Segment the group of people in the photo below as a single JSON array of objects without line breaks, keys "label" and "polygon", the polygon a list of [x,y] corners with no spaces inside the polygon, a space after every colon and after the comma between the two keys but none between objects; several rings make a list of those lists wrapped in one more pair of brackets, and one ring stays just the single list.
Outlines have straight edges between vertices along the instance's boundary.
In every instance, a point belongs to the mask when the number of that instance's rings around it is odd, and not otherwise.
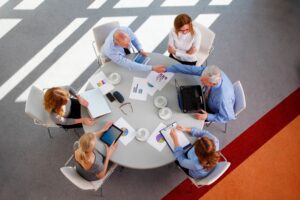
[{"label": "group of people", "polygon": [[[232,83],[225,73],[216,66],[196,66],[197,58],[196,54],[199,50],[201,42],[201,32],[193,25],[191,17],[186,14],[179,14],[174,21],[174,27],[170,32],[168,46],[169,57],[176,60],[182,64],[168,66],[139,64],[127,58],[126,55],[131,53],[130,49],[134,46],[141,55],[145,56],[149,55],[143,49],[141,44],[130,28],[126,27],[119,27],[111,31],[103,44],[101,52],[113,62],[120,66],[130,70],[149,71],[154,71],[158,73],[171,72],[199,76],[199,80],[204,86],[205,90],[204,94],[207,106],[207,111],[203,110],[193,116],[197,119],[212,122],[225,122],[235,119],[234,107],[235,101],[235,97]],[[193,147],[186,154],[178,142],[178,137],[173,129],[171,132],[171,136],[175,145],[174,155],[179,163],[179,165],[185,169],[188,175],[194,178],[200,178],[205,176],[213,169],[220,159],[219,151],[219,142],[217,138],[206,130],[201,130],[194,128],[190,128],[177,125],[176,129],[180,130],[198,138]],[[44,104],[45,108],[49,113],[51,118],[55,123],[64,128],[75,128],[82,127],[82,124],[87,125],[94,125],[95,121],[90,118],[82,118],[80,114],[80,106],[88,107],[88,102],[77,94],[75,90],[69,86],[52,88],[47,90],[44,96]],[[95,133],[87,133],[81,136],[78,149],[74,151],[77,172],[86,179],[92,181],[102,178],[106,173],[110,157],[117,147],[116,143],[110,146],[106,146],[106,156],[105,158],[95,150],[96,139],[111,126],[111,121],[104,125],[102,129]]]}]

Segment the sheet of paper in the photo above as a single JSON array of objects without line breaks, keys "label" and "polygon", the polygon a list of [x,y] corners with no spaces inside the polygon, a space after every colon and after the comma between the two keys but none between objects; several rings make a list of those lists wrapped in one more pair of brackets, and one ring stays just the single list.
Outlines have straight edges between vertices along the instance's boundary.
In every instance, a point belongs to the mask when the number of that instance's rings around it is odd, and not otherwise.
[{"label": "sheet of paper", "polygon": [[173,73],[169,72],[163,73],[159,73],[152,71],[151,71],[147,77],[147,83],[151,84],[152,85],[159,90],[162,90],[167,83],[171,80],[174,75]]},{"label": "sheet of paper", "polygon": [[114,89],[114,87],[110,82],[109,84],[109,80],[104,73],[105,72],[100,71],[99,73],[93,75],[89,80],[93,87],[96,88],[100,88],[101,92],[104,94],[106,94]]},{"label": "sheet of paper", "polygon": [[153,147],[159,151],[163,151],[162,150],[166,145],[166,143],[163,137],[160,133],[159,131],[164,128],[166,127],[166,125],[162,123],[160,123],[152,133],[150,137],[148,138],[147,142]]},{"label": "sheet of paper", "polygon": [[123,134],[119,139],[125,146],[127,145],[135,138],[136,132],[132,127],[126,120],[121,117],[122,118],[119,118],[115,123],[114,121],[114,125],[118,127],[119,128],[124,130]]},{"label": "sheet of paper", "polygon": [[147,83],[146,79],[142,78],[140,78],[134,77],[133,80],[132,84],[129,98],[139,100],[146,101],[147,99]]},{"label": "sheet of paper", "polygon": [[147,93],[151,96],[153,96],[157,90],[154,86],[155,85],[150,84],[147,80],[147,85],[146,89]]}]

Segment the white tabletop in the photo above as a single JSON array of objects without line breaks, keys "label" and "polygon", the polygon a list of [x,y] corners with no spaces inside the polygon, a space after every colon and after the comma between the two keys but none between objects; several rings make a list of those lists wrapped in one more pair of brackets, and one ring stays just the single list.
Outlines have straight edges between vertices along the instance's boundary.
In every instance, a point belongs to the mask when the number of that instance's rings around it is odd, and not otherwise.
[{"label": "white tabletop", "polygon": [[[133,113],[123,114],[119,108],[121,104],[116,101],[112,103],[108,101],[112,112],[109,114],[97,119],[95,126],[84,126],[85,133],[99,130],[107,121],[115,122],[122,116],[136,131],[140,128],[147,128],[151,133],[158,125],[161,122],[167,125],[175,121],[179,124],[189,127],[203,128],[204,122],[195,119],[192,114],[185,114],[181,112],[178,106],[177,96],[175,87],[174,78],[182,85],[188,85],[199,84],[198,78],[189,75],[177,74],[170,81],[161,91],[157,91],[153,96],[148,95],[147,101],[142,101],[129,99],[129,96],[133,77],[147,78],[148,72],[133,72],[119,66],[111,62],[105,64],[100,70],[104,72],[107,77],[113,72],[118,72],[121,76],[121,82],[117,85],[115,85],[114,91],[119,91],[124,97],[126,102],[131,102],[133,109]],[[147,169],[159,167],[173,162],[175,159],[167,144],[161,152],[157,150],[145,141],[143,142],[134,139],[126,146],[119,141],[118,147],[111,158],[112,161],[122,166],[131,168],[142,169]],[[171,109],[173,113],[171,119],[167,120],[162,120],[158,115],[158,111],[159,109],[154,106],[153,101],[154,97],[162,95],[167,98],[168,102],[167,106]],[[177,61],[158,53],[150,53],[150,65],[162,64],[166,66],[177,64]],[[104,144],[99,140],[96,145],[97,150],[104,154],[106,153]],[[82,107],[82,116],[88,116],[88,113],[86,109]],[[196,138],[189,137],[190,141],[193,142]],[[131,54],[128,58],[133,58],[135,54]]]}]

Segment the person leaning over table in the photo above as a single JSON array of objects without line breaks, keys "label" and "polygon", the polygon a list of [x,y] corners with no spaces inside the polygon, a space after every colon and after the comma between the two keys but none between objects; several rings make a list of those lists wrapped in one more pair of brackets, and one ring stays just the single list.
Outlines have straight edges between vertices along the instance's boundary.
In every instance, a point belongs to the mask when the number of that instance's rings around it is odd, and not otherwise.
[{"label": "person leaning over table", "polygon": [[106,156],[104,160],[103,156],[95,149],[96,141],[112,124],[111,122],[107,122],[100,130],[94,133],[86,133],[82,135],[79,141],[79,145],[78,149],[76,149],[74,153],[76,170],[82,177],[89,181],[94,181],[103,178],[106,174],[108,169],[109,161],[113,153],[117,147],[117,143],[114,143],[110,146],[105,145],[106,147]]},{"label": "person leaning over table", "polygon": [[87,125],[92,125],[96,122],[90,118],[81,118],[81,106],[88,107],[88,102],[83,98],[79,95],[77,93],[72,87],[68,86],[64,86],[62,87],[54,87],[47,90],[44,95],[44,104],[45,110],[49,112],[51,120],[60,126],[66,129],[75,128],[81,128],[82,124]]},{"label": "person leaning over table", "polygon": [[185,14],[180,14],[175,18],[174,23],[174,27],[169,34],[168,51],[171,54],[168,56],[174,59],[183,64],[191,65],[195,65],[197,61],[197,57],[196,54],[198,51],[200,47],[201,38],[201,34],[199,30],[195,27],[193,26],[191,17],[189,15]]},{"label": "person leaning over table", "polygon": [[194,128],[187,128],[177,124],[176,130],[177,129],[190,134],[194,137],[198,137],[192,148],[185,154],[183,148],[179,145],[177,133],[173,128],[171,131],[171,137],[174,143],[175,149],[174,153],[173,153],[177,160],[179,164],[188,175],[194,178],[202,178],[208,175],[211,170],[215,167],[218,162],[220,158],[219,149],[219,141],[216,137],[206,130],[202,130]]},{"label": "person leaning over table", "polygon": [[195,118],[201,120],[205,120],[211,122],[218,122],[225,123],[236,118],[234,112],[235,96],[233,87],[232,83],[225,73],[218,68],[218,67],[214,65],[208,66],[193,66],[178,64],[170,66],[166,69],[167,72],[180,73],[192,75],[196,75],[200,76],[200,80],[204,86],[205,90],[204,95],[208,112],[202,110],[202,113],[195,114]]},{"label": "person leaning over table", "polygon": [[107,36],[107,37],[102,47],[101,52],[115,63],[130,70],[141,71],[155,71],[159,73],[164,72],[165,67],[162,65],[155,65],[153,66],[144,64],[140,64],[133,61],[127,58],[126,57],[127,54],[130,54],[130,48],[132,44],[138,51],[142,56],[147,56],[147,54],[142,48],[141,44],[130,28],[126,27],[120,27],[115,29]]}]

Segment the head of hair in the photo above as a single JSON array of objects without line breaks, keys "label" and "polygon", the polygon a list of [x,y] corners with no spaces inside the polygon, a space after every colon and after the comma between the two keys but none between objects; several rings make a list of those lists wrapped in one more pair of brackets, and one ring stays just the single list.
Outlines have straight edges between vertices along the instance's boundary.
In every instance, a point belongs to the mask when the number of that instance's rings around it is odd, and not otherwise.
[{"label": "head of hair", "polygon": [[130,39],[128,35],[121,30],[116,30],[114,34],[113,35],[114,42],[124,48],[128,47],[126,46],[130,44]]},{"label": "head of hair", "polygon": [[189,29],[191,34],[194,35],[194,31],[191,17],[188,15],[184,13],[182,14],[181,14],[177,16],[176,17],[174,21],[174,26],[176,34],[178,35],[179,31],[180,33],[180,28],[187,24],[189,25]]},{"label": "head of hair", "polygon": [[67,104],[70,95],[68,91],[62,88],[58,87],[55,87],[48,89],[44,95],[44,106],[46,111],[50,112],[54,112],[60,115],[63,115],[64,113],[62,106]]},{"label": "head of hair", "polygon": [[207,66],[203,71],[201,76],[204,77],[208,77],[210,83],[214,84],[218,84],[221,79],[221,70],[215,65],[209,65],[211,66]]},{"label": "head of hair", "polygon": [[80,153],[80,160],[84,162],[88,161],[87,160],[87,156],[86,155],[90,149],[92,144],[92,142],[95,138],[96,137],[95,134],[90,132],[91,133],[86,133],[82,135],[79,141],[79,147],[78,149]]},{"label": "head of hair", "polygon": [[215,145],[213,141],[207,137],[203,136],[205,137],[202,137],[195,142],[195,152],[201,165],[202,165],[204,169],[209,170],[216,166],[220,158],[220,156],[219,152],[216,151]]}]

